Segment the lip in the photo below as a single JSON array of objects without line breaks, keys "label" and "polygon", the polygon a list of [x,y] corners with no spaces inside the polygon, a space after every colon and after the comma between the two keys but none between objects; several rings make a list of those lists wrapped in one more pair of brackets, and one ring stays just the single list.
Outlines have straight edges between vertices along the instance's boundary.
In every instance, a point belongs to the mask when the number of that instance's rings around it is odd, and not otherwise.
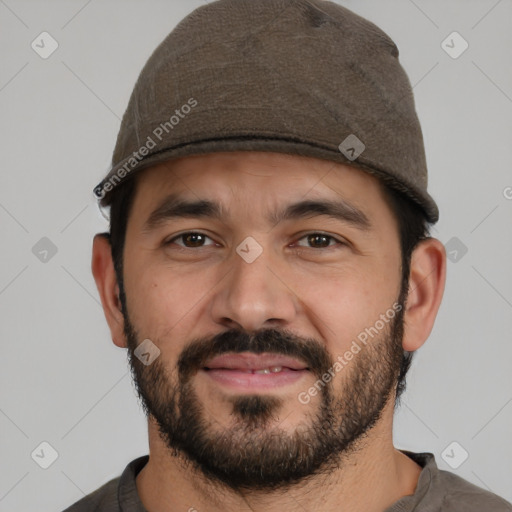
[{"label": "lip", "polygon": [[246,371],[249,370],[255,371],[267,368],[280,366],[287,369],[296,371],[308,369],[306,364],[292,357],[278,354],[266,353],[258,354],[248,353],[237,353],[225,354],[215,357],[204,365],[207,370],[216,370],[221,369]]},{"label": "lip", "polygon": [[[209,361],[201,371],[208,379],[231,389],[244,391],[269,390],[292,384],[309,375],[310,371],[304,363],[288,356],[266,353],[261,354],[245,353],[219,355]],[[281,371],[273,373],[262,374],[252,372],[273,367],[282,367]]]}]

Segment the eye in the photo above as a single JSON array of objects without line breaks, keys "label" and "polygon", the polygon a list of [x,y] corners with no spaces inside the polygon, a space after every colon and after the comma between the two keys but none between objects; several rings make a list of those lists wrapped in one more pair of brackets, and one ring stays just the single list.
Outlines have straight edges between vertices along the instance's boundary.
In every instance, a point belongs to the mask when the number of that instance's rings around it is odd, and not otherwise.
[{"label": "eye", "polygon": [[[210,246],[216,244],[210,237],[200,232],[185,232],[170,239],[164,242],[164,245],[176,244],[180,247],[187,248],[197,248]],[[337,245],[346,245],[344,242],[324,233],[318,232],[313,232],[305,235],[299,239],[296,245],[300,247],[304,247],[316,249],[323,249],[336,246]],[[300,243],[302,240],[306,240],[306,244]],[[206,240],[210,240],[211,243],[207,244]]]},{"label": "eye", "polygon": [[333,236],[318,232],[317,232],[307,234],[299,239],[299,241],[306,240],[307,246],[297,243],[298,247],[305,247],[319,249],[331,247],[337,245],[345,245],[343,242],[333,237]]},{"label": "eye", "polygon": [[[174,243],[180,247],[191,248],[204,247],[206,239],[212,241],[214,246],[215,242],[211,238],[204,234],[199,232],[187,232],[176,236],[164,242],[164,245],[170,245]],[[177,241],[181,241],[183,243],[178,243]],[[206,245],[212,245],[211,243]]]}]

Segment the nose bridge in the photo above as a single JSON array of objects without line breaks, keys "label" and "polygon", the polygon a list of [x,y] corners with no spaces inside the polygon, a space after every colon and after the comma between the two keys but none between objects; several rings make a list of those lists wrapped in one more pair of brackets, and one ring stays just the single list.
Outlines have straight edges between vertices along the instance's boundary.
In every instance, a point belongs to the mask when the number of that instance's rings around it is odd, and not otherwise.
[{"label": "nose bridge", "polygon": [[260,245],[255,240],[248,236],[233,252],[228,263],[231,269],[225,279],[221,282],[213,299],[212,312],[214,320],[219,323],[229,324],[236,323],[240,327],[250,331],[259,329],[270,323],[286,324],[293,319],[296,309],[296,303],[294,294],[283,282],[278,276],[276,259],[272,257],[271,250]]}]

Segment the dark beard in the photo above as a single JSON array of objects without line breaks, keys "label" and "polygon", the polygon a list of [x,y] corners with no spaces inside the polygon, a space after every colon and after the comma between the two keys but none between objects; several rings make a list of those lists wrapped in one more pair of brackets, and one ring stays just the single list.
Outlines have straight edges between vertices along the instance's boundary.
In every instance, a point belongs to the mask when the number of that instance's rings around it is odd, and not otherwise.
[{"label": "dark beard", "polygon": [[[209,338],[201,338],[190,342],[182,352],[175,369],[167,370],[159,357],[149,366],[144,365],[132,354],[140,340],[125,310],[125,326],[131,370],[145,413],[155,418],[161,436],[173,455],[181,455],[212,482],[221,483],[236,491],[284,489],[314,475],[327,474],[339,467],[343,457],[357,449],[358,443],[378,421],[389,398],[394,394],[402,359],[403,307],[376,338],[369,341],[341,373],[346,372],[343,389],[333,389],[333,381],[323,384],[319,392],[321,399],[319,405],[302,405],[297,398],[297,409],[304,408],[304,419],[291,434],[280,428],[276,418],[282,404],[282,398],[268,395],[238,395],[230,399],[235,424],[229,428],[216,426],[214,414],[204,415],[207,409],[194,392],[193,377],[210,357],[228,352],[269,352],[293,356],[304,361],[316,378],[320,379],[335,363],[321,343],[313,339],[299,338],[288,332],[271,329],[258,331],[252,335],[233,329]],[[161,340],[154,340],[157,347],[163,345]]]}]

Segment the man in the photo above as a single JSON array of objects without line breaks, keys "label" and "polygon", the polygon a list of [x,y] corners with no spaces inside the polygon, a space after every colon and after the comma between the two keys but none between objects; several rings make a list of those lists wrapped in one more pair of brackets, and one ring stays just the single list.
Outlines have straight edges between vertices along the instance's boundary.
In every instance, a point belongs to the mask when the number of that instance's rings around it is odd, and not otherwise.
[{"label": "man", "polygon": [[341,6],[322,0],[219,0],[192,12],[157,48],[142,71],[125,114],[114,152],[112,169],[95,191],[103,206],[110,206],[111,232],[94,238],[92,268],[114,344],[128,349],[132,372],[148,419],[150,454],[132,461],[121,475],[68,509],[72,511],[187,511],[277,510],[396,512],[402,511],[511,511],[512,505],[450,473],[438,470],[433,454],[396,450],[392,441],[393,413],[414,351],[422,345],[430,334],[442,297],[446,266],[443,244],[428,235],[428,226],[438,220],[438,208],[428,192],[423,142],[408,79],[399,63],[397,46],[379,29]]}]

